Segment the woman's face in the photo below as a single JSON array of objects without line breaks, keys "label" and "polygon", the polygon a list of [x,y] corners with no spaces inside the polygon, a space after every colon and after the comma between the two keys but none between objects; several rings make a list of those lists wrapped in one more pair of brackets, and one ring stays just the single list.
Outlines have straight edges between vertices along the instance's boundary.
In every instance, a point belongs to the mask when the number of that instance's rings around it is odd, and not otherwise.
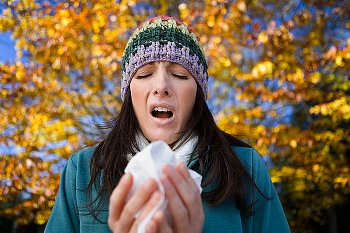
[{"label": "woman's face", "polygon": [[173,143],[181,137],[179,133],[185,130],[191,116],[195,101],[197,89],[197,85],[195,80],[187,70],[187,69],[180,65],[175,63],[160,61],[162,62],[155,62],[145,65],[137,70],[131,81],[130,86],[132,102],[135,113],[142,132],[149,141],[162,140],[169,144]]}]

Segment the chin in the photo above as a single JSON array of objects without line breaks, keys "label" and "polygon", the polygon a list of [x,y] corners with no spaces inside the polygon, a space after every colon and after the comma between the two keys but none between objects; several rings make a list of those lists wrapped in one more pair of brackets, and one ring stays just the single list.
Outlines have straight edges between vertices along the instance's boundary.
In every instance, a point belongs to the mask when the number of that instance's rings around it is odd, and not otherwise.
[{"label": "chin", "polygon": [[148,138],[152,139],[149,141],[156,141],[160,140],[166,142],[168,145],[173,143],[177,140],[178,140],[179,137],[175,135],[152,135],[152,136]]}]

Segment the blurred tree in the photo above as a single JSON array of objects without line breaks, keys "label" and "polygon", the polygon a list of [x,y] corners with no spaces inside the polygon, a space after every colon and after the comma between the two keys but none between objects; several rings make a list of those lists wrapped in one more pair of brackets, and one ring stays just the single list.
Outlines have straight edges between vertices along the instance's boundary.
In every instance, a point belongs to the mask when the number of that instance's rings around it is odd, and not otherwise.
[{"label": "blurred tree", "polygon": [[128,28],[135,28],[137,18],[131,10],[132,1],[126,1],[116,4],[112,1],[74,1],[53,3],[45,2],[40,4],[35,1],[2,2],[7,7],[2,13],[0,20],[0,31],[11,31],[16,44],[17,58],[14,64],[0,64],[1,87],[0,96],[0,144],[7,149],[0,150],[1,156],[0,164],[1,174],[0,199],[1,211],[8,215],[15,215],[18,223],[26,223],[35,219],[35,223],[42,224],[46,222],[53,205],[59,182],[59,172],[70,154],[82,145],[91,143],[98,135],[92,124],[110,119],[118,110],[120,103],[117,97],[119,92],[118,79],[120,68],[119,62],[125,43]]},{"label": "blurred tree", "polygon": [[220,127],[249,141],[269,161],[273,181],[278,189],[289,219],[293,232],[314,232],[315,226],[324,226],[328,210],[341,202],[350,189],[349,170],[349,128],[350,108],[349,104],[350,38],[350,4],[345,1],[309,1],[305,0],[281,1],[227,1],[223,0],[189,1],[114,1],[110,0],[90,1],[39,2],[31,0],[19,1],[6,1],[2,3],[6,8],[0,15],[0,32],[10,31],[16,43],[17,58],[15,63],[0,64],[0,135],[1,157],[0,210],[3,214],[15,216],[18,223],[35,222],[42,225],[47,219],[52,207],[59,182],[59,171],[71,153],[83,145],[92,143],[100,135],[94,124],[111,119],[120,108],[119,88],[121,57],[126,41],[137,24],[149,16],[157,14],[169,14],[177,16],[195,28],[201,38],[208,57],[210,78],[212,83],[209,103],[213,103]]},{"label": "blurred tree", "polygon": [[[218,114],[217,118],[222,128],[236,135],[243,135],[264,155],[270,155],[272,179],[281,190],[280,194],[287,212],[293,232],[316,232],[316,226],[325,226],[328,213],[334,205],[343,201],[344,195],[350,192],[349,159],[349,153],[350,85],[349,79],[350,59],[350,30],[349,1],[237,1],[230,3],[217,1],[217,6],[211,2],[201,9],[192,10],[198,12],[205,11],[200,28],[204,30],[198,34],[204,34],[208,46],[211,74],[216,79],[225,85],[217,85],[219,92],[217,100],[230,98],[232,104],[225,104],[225,110]],[[196,14],[190,11],[191,16]]]}]

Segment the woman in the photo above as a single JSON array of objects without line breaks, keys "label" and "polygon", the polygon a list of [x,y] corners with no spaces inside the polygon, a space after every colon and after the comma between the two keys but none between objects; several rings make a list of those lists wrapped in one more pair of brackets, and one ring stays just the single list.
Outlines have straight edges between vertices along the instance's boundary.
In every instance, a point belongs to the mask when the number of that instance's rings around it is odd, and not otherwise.
[{"label": "woman", "polygon": [[[109,134],[96,147],[84,149],[72,155],[62,173],[60,186],[56,201],[46,228],[45,232],[132,232],[136,232],[138,224],[159,201],[160,195],[155,180],[149,180],[140,187],[131,198],[127,199],[133,180],[131,175],[123,173],[130,158],[154,140],[163,140],[175,151],[191,151],[180,158],[183,162],[178,164],[175,168],[165,165],[161,179],[168,202],[167,210],[160,210],[155,213],[146,228],[147,232],[290,232],[288,224],[280,202],[263,161],[256,151],[246,144],[218,129],[206,104],[208,75],[206,62],[203,50],[198,38],[191,29],[181,22],[173,18],[164,16],[150,19],[136,30],[129,40],[123,55],[123,69],[121,91],[123,106]],[[203,190],[201,195],[190,177],[186,165],[203,176],[202,184]],[[136,219],[135,215],[142,209],[141,215]]]}]

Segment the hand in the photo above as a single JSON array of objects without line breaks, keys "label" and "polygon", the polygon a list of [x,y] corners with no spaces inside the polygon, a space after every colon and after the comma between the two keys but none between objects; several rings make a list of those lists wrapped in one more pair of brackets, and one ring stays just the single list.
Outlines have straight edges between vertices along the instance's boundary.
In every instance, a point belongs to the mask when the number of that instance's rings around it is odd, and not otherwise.
[{"label": "hand", "polygon": [[166,165],[163,170],[163,175],[161,179],[168,201],[168,205],[173,222],[170,227],[166,219],[164,211],[158,211],[154,216],[147,229],[151,232],[175,232],[177,233],[192,232],[196,233],[201,232],[204,220],[204,214],[200,194],[196,185],[190,176],[189,172],[183,162],[181,162],[174,168]]},{"label": "hand", "polygon": [[[137,189],[133,196],[126,202],[126,199],[132,187],[133,182],[132,175],[126,173],[121,179],[119,183],[112,193],[110,197],[109,209],[108,224],[109,228],[114,232],[119,232],[117,233],[126,232],[137,232],[137,227],[140,222],[144,219],[148,212],[150,212],[153,207],[159,203],[161,195],[159,191],[157,191],[157,183],[153,180],[149,180],[147,181]],[[135,216],[142,208],[142,212],[136,221]],[[152,228],[151,231],[147,230],[152,233]],[[162,221],[161,219],[158,221]]]}]

